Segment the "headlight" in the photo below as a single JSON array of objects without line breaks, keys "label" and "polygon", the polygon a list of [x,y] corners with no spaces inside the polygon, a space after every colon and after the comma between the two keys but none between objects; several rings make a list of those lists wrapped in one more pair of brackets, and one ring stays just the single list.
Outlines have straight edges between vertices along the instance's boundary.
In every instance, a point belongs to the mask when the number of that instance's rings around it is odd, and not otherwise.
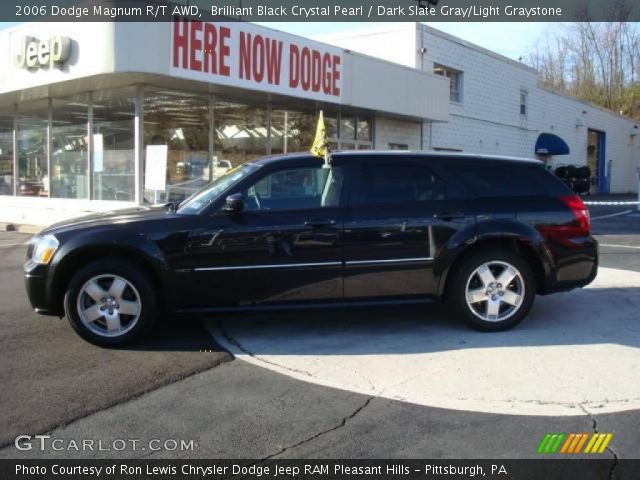
[{"label": "headlight", "polygon": [[59,245],[58,241],[54,235],[45,235],[37,240],[35,244],[32,256],[32,262],[40,264],[48,264],[53,256]]}]

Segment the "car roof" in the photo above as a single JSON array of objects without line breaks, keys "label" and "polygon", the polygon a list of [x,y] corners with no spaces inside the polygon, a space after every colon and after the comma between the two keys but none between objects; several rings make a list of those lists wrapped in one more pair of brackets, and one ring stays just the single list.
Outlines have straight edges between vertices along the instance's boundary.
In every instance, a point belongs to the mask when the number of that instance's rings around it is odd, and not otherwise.
[{"label": "car roof", "polygon": [[[359,151],[338,151],[332,154],[332,157],[337,159],[360,158],[364,158],[373,160],[377,158],[387,158],[391,157],[415,159],[446,158],[452,159],[485,160],[525,163],[542,164],[540,160],[533,158],[510,156],[491,155],[459,152],[419,151],[377,150],[363,150]],[[276,163],[287,160],[312,158],[311,154],[306,152],[296,152],[298,153],[280,154],[258,158],[252,162],[258,165],[264,165]],[[323,160],[318,158],[319,161]]]}]

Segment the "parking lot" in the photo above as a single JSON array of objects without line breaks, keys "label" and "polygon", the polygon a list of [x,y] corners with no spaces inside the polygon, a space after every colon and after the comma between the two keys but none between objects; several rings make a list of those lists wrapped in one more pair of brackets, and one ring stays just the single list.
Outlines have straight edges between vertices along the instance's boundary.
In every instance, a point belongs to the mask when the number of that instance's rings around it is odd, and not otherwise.
[{"label": "parking lot", "polygon": [[[545,432],[613,432],[607,458],[640,458],[640,384],[636,381],[640,360],[640,215],[629,205],[592,206],[593,230],[601,244],[601,273],[588,289],[539,298],[530,318],[513,331],[483,335],[449,319],[447,311],[439,306],[221,317],[161,326],[152,338],[131,349],[104,350],[88,344],[74,334],[65,320],[38,316],[30,310],[23,289],[21,268],[28,236],[13,232],[0,232],[0,328],[1,384],[0,457],[104,457],[179,456],[227,458],[407,457],[412,458],[535,458],[535,450]],[[196,450],[188,451],[17,451],[12,444],[16,435],[47,433],[62,439],[194,439]]]}]

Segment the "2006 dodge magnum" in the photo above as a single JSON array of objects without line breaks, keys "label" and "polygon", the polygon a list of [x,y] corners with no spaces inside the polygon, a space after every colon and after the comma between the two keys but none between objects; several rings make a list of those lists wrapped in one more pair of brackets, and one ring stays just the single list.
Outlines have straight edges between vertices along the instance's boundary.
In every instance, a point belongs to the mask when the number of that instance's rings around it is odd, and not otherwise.
[{"label": "2006 dodge magnum", "polygon": [[584,204],[537,161],[450,154],[371,152],[334,153],[330,168],[324,168],[322,160],[303,154],[268,157],[239,166],[178,205],[139,207],[55,224],[32,239],[24,269],[29,300],[38,313],[68,317],[73,328],[85,339],[101,346],[129,343],[150,329],[160,314],[192,314],[218,311],[447,301],[457,315],[479,330],[502,331],[522,321],[531,309],[535,296],[581,287],[591,282],[597,273],[598,243],[590,236],[590,219]]}]

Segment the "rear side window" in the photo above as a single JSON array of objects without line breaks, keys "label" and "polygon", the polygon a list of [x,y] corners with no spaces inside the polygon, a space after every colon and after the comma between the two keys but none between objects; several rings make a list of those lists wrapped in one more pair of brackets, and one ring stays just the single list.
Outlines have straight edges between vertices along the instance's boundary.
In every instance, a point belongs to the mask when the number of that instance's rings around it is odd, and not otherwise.
[{"label": "rear side window", "polygon": [[444,182],[430,169],[426,167],[415,165],[389,164],[367,164],[363,166],[360,181],[360,187],[354,203],[361,205],[373,205],[397,203],[420,202],[446,199],[446,191]]},{"label": "rear side window", "polygon": [[464,185],[474,194],[484,197],[509,197],[550,195],[554,196],[567,195],[566,187],[540,165],[527,163],[517,164],[500,161],[484,160],[480,159],[473,162],[456,162],[452,170]]}]

